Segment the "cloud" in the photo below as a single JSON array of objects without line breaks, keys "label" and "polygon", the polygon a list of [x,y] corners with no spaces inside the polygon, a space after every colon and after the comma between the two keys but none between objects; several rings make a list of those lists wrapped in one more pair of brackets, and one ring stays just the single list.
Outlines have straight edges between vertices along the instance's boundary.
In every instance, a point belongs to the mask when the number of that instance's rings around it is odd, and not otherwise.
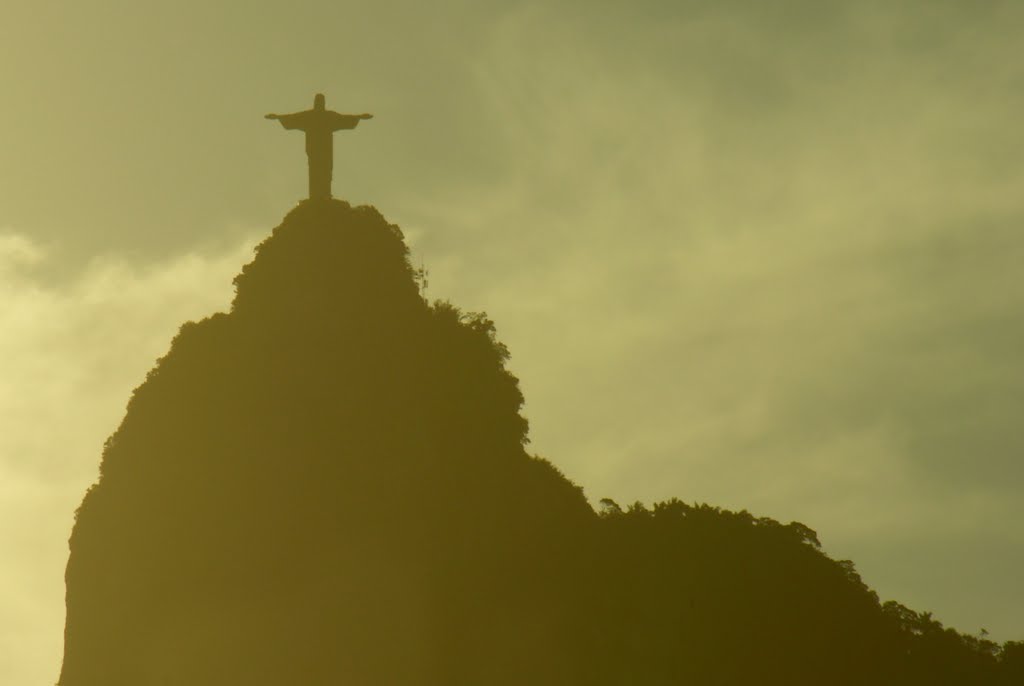
[{"label": "cloud", "polygon": [[[204,23],[209,38],[177,67],[152,56],[129,65],[144,96],[124,99],[124,72],[93,79],[125,50],[87,51],[80,78],[69,81],[60,50],[22,79],[4,130],[12,133],[6,205],[41,224],[61,225],[69,207],[96,220],[91,231],[64,231],[70,243],[129,242],[149,254],[209,231],[209,217],[291,195],[265,163],[240,173],[224,145],[243,156],[266,124],[257,114],[320,87],[380,114],[373,125],[343,143],[361,172],[339,165],[338,176],[364,197],[375,183],[384,213],[402,225],[431,272],[430,294],[492,314],[523,384],[534,447],[598,497],[702,500],[812,525],[833,553],[853,560],[878,590],[968,631],[984,625],[998,638],[1022,638],[1020,496],[1020,291],[1024,76],[1016,36],[1024,7],[1013,3],[650,2],[595,4],[578,13],[534,3],[502,3],[466,18],[432,8],[428,33],[416,14],[390,41],[403,49],[374,53],[377,34],[349,20],[353,41],[313,41],[296,53],[287,40],[268,53],[260,37],[307,29],[289,8],[221,59],[233,14]],[[0,683],[45,683],[59,668],[65,542],[73,510],[97,471],[100,447],[122,416],[127,399],[182,322],[225,307],[248,246],[163,259],[141,269],[127,259],[101,259],[59,285],[37,276],[56,251],[9,230],[0,234],[0,492]],[[56,148],[32,135],[45,95],[81,84],[74,108],[55,109]],[[179,121],[143,145],[109,127],[112,101],[146,127],[174,111]],[[302,190],[301,155],[290,136],[279,139],[290,188]],[[55,204],[47,175],[61,158],[71,196]],[[228,159],[235,191],[209,182]],[[186,102],[154,70],[204,96]],[[178,233],[154,229],[176,218],[203,218]],[[166,188],[183,182],[189,202],[167,203]],[[36,49],[41,29],[22,32],[25,55]],[[338,61],[367,66],[336,78]],[[195,174],[197,159],[214,165],[212,175]],[[128,214],[110,197],[135,198]],[[244,120],[250,129],[204,125]],[[153,36],[146,26],[123,36]],[[97,164],[122,173],[95,175]]]},{"label": "cloud", "polygon": [[[591,498],[652,499],[679,496],[809,523],[833,553],[859,561],[869,584],[969,631],[983,624],[1004,639],[1023,634],[1024,598],[1010,586],[986,587],[986,569],[1021,568],[1007,556],[1021,541],[1024,436],[1020,432],[1024,293],[1015,282],[1024,250],[1022,187],[1024,138],[1013,124],[1024,110],[1012,40],[976,42],[969,37],[998,19],[921,8],[920,17],[873,8],[816,14],[816,32],[767,21],[753,8],[633,22],[621,42],[609,45],[616,14],[593,20],[532,5],[504,16],[476,64],[478,90],[504,162],[502,176],[420,200],[418,223],[438,228],[416,236],[436,294],[492,314],[526,393],[533,445],[585,486]],[[939,582],[927,578],[942,535],[952,548],[940,558],[959,566]]]},{"label": "cloud", "polygon": [[231,279],[252,253],[252,240],[217,254],[185,254],[140,269],[114,256],[95,260],[81,273],[60,286],[44,282],[36,272],[52,252],[19,232],[0,232],[0,379],[0,415],[4,429],[0,434],[0,547],[5,553],[0,571],[0,683],[51,683],[56,679],[62,649],[63,575],[73,514],[87,486],[96,479],[103,441],[118,425],[130,395],[168,345],[180,324],[228,307],[232,293]]}]

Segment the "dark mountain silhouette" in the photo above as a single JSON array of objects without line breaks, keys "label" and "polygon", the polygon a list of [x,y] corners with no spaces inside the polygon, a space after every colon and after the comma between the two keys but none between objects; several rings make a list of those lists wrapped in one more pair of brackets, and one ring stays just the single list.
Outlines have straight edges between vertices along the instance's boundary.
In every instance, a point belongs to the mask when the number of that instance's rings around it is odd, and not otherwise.
[{"label": "dark mountain silhouette", "polygon": [[1024,684],[1024,647],[959,634],[897,604],[881,604],[847,562],[830,560],[809,528],[675,501],[625,508],[604,500],[599,514],[556,468],[526,451],[527,423],[519,413],[523,400],[491,321],[444,303],[427,304],[420,294],[400,231],[372,208],[311,199],[294,208],[236,279],[237,293],[231,312],[184,325],[167,354],[133,395],[123,423],[106,443],[99,482],[89,490],[77,514],[67,572],[67,618],[61,686],[356,684],[424,685],[531,684]]}]

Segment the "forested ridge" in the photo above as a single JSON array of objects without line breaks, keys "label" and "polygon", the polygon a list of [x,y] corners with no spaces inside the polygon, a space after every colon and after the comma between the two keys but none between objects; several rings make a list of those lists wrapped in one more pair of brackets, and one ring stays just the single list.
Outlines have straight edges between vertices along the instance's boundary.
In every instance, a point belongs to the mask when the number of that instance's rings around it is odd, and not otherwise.
[{"label": "forested ridge", "polygon": [[88,491],[77,514],[67,572],[67,618],[61,686],[349,684],[568,684],[591,685],[674,684],[1024,684],[1024,643],[1001,645],[944,627],[929,615],[881,600],[861,581],[852,562],[829,559],[810,527],[678,501],[623,507],[606,498],[595,511],[581,490],[548,461],[530,453],[519,384],[506,367],[509,355],[487,316],[424,300],[401,233],[373,208],[322,199],[300,203],[258,248],[256,258],[238,275],[232,311],[184,325],[165,355],[131,397],[124,421],[105,444],[99,482]]}]

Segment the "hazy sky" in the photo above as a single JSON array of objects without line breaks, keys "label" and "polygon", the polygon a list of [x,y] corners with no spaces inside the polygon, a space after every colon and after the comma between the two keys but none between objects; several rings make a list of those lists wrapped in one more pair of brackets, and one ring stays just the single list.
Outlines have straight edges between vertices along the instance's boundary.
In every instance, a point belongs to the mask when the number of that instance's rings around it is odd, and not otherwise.
[{"label": "hazy sky", "polygon": [[760,2],[288,2],[59,2],[7,0],[0,29],[0,561],[0,684],[52,684],[59,673],[63,620],[63,570],[74,509],[96,474],[103,441],[118,425],[128,398],[181,323],[227,306],[234,272],[307,189],[302,138],[261,115],[306,109],[318,90],[338,112],[373,112],[376,118],[336,137],[335,196],[373,205],[401,227],[430,274],[430,295],[494,317],[526,396],[534,451],[549,458],[594,498],[650,501],[676,496],[810,525],[833,557],[853,559],[870,587],[965,632],[988,629],[997,640],[1024,639],[1024,288],[1024,59],[1024,4],[1017,2]]}]

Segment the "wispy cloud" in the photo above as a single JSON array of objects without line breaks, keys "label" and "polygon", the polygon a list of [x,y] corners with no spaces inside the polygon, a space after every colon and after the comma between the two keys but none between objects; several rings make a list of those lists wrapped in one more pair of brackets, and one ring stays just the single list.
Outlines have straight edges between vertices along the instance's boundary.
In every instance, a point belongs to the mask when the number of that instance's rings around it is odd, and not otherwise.
[{"label": "wispy cloud", "polygon": [[[817,15],[817,31],[795,30],[791,22],[767,22],[754,7],[630,25],[629,46],[609,45],[611,18],[589,20],[536,6],[506,15],[477,64],[478,89],[501,147],[505,176],[423,200],[420,213],[445,231],[423,241],[437,294],[493,314],[524,387],[534,443],[593,496],[651,500],[675,495],[802,521],[818,528],[831,551],[859,560],[870,584],[970,631],[982,623],[1009,638],[1019,633],[1024,597],[1012,595],[1007,552],[1021,541],[1024,434],[1020,433],[1024,296],[1016,277],[1023,255],[1024,138],[1012,124],[1024,109],[1011,42],[970,40],[978,18],[922,9],[917,28],[898,13],[869,8]],[[940,579],[928,577],[936,535],[948,535],[957,572]],[[962,590],[970,584],[987,589],[971,598]],[[982,581],[998,567],[1001,584]]]}]

